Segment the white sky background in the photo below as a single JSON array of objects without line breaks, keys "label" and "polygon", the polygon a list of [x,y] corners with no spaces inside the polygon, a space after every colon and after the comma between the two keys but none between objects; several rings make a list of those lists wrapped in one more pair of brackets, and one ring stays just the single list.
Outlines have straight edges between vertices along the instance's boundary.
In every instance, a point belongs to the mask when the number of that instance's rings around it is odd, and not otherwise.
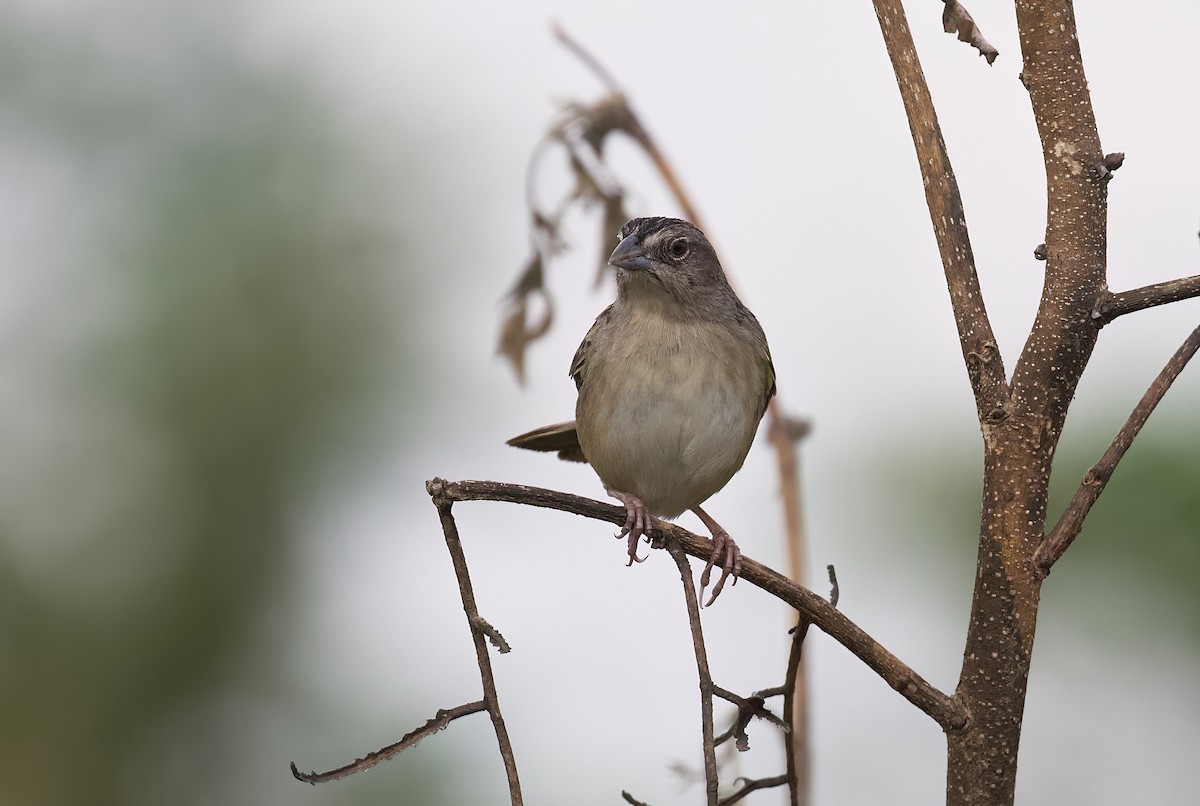
[{"label": "white sky background", "polygon": [[[949,691],[956,681],[969,600],[974,537],[967,529],[959,555],[932,564],[912,538],[927,527],[876,506],[922,480],[885,475],[880,455],[928,440],[978,451],[973,409],[904,115],[870,3],[412,3],[266,0],[249,6],[249,31],[262,58],[317,73],[366,140],[396,127],[411,137],[392,147],[429,153],[436,194],[396,214],[422,260],[403,269],[424,278],[422,299],[396,301],[398,316],[415,307],[432,314],[425,369],[409,382],[429,395],[428,418],[396,440],[391,465],[365,489],[301,519],[311,544],[311,612],[294,614],[305,639],[295,661],[303,678],[377,712],[380,734],[364,735],[335,764],[394,739],[441,708],[477,698],[478,681],[449,563],[422,483],[433,476],[506,480],[603,495],[591,471],[504,447],[505,437],[571,416],[575,394],[565,370],[578,341],[613,289],[591,292],[598,221],[573,218],[574,252],[548,269],[559,312],[551,336],[531,349],[525,390],[491,352],[503,296],[527,256],[524,165],[561,99],[596,99],[602,88],[548,33],[556,19],[609,66],[692,193],[733,280],[771,338],[783,404],[817,423],[804,455],[812,566],[838,565],[844,611],[935,684]],[[482,612],[511,641],[515,652],[494,660],[528,803],[612,804],[622,788],[655,805],[698,802],[700,791],[679,787],[665,767],[678,760],[699,766],[695,681],[677,580],[665,554],[631,570],[610,526],[512,507],[475,504],[457,508]],[[1054,595],[1049,581],[1022,745],[1018,800],[1023,803],[1185,803],[1181,778],[1200,749],[1195,658],[1127,619],[1119,643],[1083,640],[1129,606],[1127,589],[1081,606]],[[1110,284],[1119,290],[1200,271],[1196,38],[1200,6],[1180,3],[1167,12],[1096,0],[1078,4],[1083,53],[1105,150],[1128,153],[1110,193]],[[1024,89],[1012,6],[975,2],[968,7],[1001,56],[993,67],[940,30],[941,2],[908,3],[910,19],[961,186],[989,312],[1011,371],[1040,294],[1044,188],[1038,140]],[[816,804],[929,804],[942,800],[945,744],[937,728],[837,645],[812,634]],[[1154,374],[1196,322],[1198,305],[1192,302],[1138,314],[1105,329],[1072,417],[1115,431]],[[745,693],[781,682],[789,615],[749,586],[737,586],[705,615],[716,682]],[[761,444],[711,509],[754,558],[782,566],[772,456]],[[461,754],[463,803],[504,803],[504,782],[486,719],[477,715],[369,774],[402,780],[423,764],[432,745]],[[645,162],[629,147],[613,147],[637,214],[677,214]],[[752,725],[748,776],[781,772],[772,729]],[[1200,373],[1188,371],[1160,410],[1181,417],[1200,401]],[[336,801],[280,779],[281,803]],[[748,803],[783,803],[783,794],[756,794]],[[263,787],[276,790],[274,748]],[[549,172],[545,198],[566,180]],[[280,760],[298,755],[283,741]]]}]

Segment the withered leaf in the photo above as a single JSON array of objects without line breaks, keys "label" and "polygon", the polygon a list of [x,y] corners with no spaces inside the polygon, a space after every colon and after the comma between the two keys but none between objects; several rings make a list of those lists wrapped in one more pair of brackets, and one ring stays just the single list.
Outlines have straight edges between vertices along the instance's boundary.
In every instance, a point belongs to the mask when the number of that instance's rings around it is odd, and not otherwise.
[{"label": "withered leaf", "polygon": [[969,13],[958,0],[944,0],[945,6],[943,13],[943,26],[946,33],[956,34],[959,41],[968,43],[977,50],[987,61],[990,66],[1000,53],[983,37],[980,30]]},{"label": "withered leaf", "polygon": [[[508,296],[508,311],[501,322],[497,351],[509,360],[520,383],[524,383],[524,359],[527,346],[547,333],[553,320],[553,304],[543,285],[543,260],[540,252],[535,252]],[[540,295],[544,302],[543,314],[539,321],[532,326],[527,323],[529,305],[528,300],[534,294]]]}]

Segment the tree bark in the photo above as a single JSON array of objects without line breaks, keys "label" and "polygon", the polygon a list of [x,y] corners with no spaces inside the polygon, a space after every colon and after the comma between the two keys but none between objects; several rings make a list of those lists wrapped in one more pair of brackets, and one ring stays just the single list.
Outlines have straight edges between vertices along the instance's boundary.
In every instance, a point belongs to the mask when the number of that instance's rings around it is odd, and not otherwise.
[{"label": "tree bark", "polygon": [[1108,178],[1082,64],[1072,4],[1069,0],[1019,0],[1016,5],[1023,60],[1022,79],[1028,90],[1041,141],[1047,180],[1046,260],[1043,293],[1034,326],[1015,367],[1004,412],[981,420],[985,455],[977,573],[963,665],[956,693],[973,717],[966,730],[948,734],[947,804],[1013,804],[1019,744],[1042,578],[1032,558],[1045,533],[1047,493],[1052,462],[1071,399],[1096,342],[1099,326],[1091,313],[1106,290],[1106,211]]}]

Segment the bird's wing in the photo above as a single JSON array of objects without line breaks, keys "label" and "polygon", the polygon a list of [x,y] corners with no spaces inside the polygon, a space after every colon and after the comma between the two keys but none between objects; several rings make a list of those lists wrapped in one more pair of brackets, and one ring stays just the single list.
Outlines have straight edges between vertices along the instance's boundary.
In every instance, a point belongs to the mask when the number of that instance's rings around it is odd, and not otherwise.
[{"label": "bird's wing", "polygon": [[582,385],[583,375],[587,361],[591,354],[597,335],[609,322],[615,303],[606,308],[597,318],[576,351],[571,364],[569,374],[574,380],[578,391]]},{"label": "bird's wing", "polygon": [[762,413],[765,414],[767,407],[777,391],[775,371],[770,353],[764,341],[763,347],[762,358],[765,361],[766,369],[765,392],[762,405]]}]

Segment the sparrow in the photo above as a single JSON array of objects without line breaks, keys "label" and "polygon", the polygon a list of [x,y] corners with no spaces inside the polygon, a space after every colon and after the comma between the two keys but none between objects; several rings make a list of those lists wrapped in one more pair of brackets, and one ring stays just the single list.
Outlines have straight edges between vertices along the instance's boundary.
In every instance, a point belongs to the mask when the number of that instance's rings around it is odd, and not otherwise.
[{"label": "sparrow", "polygon": [[632,219],[622,227],[609,263],[616,268],[617,299],[600,314],[575,353],[570,370],[578,391],[575,420],[542,427],[510,439],[507,444],[526,449],[557,452],[560,459],[590,463],[609,495],[623,503],[628,517],[617,538],[627,538],[628,565],[645,560],[637,554],[639,538],[656,536],[654,518],[672,520],[690,509],[713,535],[713,550],[701,578],[700,598],[718,561],[722,572],[707,604],[711,605],[731,575],[736,585],[743,559],[736,542],[700,505],[725,486],[743,464],[777,384],[764,329],[731,288],[712,245],[701,231],[685,220],[657,217]]}]

